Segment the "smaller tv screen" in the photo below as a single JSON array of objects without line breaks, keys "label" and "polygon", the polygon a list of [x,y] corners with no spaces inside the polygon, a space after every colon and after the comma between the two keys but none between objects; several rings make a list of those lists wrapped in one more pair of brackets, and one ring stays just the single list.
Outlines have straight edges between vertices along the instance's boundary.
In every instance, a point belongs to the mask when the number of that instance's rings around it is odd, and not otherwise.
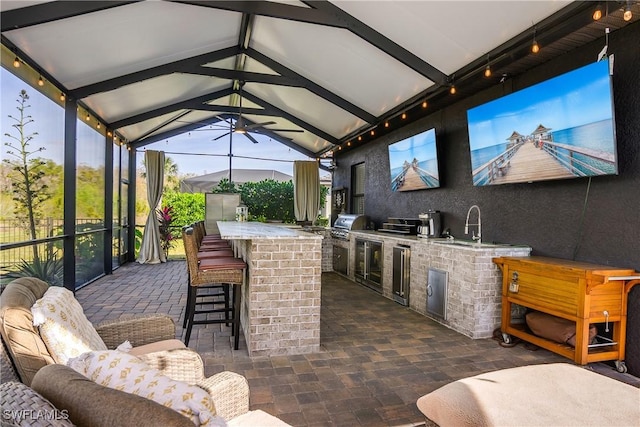
[{"label": "smaller tv screen", "polygon": [[617,164],[613,107],[609,62],[605,60],[585,66],[471,109],[467,112],[473,184],[479,186],[617,174]]},{"label": "smaller tv screen", "polygon": [[411,137],[392,144],[388,147],[390,167],[391,185],[392,191],[410,191],[440,187],[440,182],[438,168],[438,164],[435,129],[430,129]]}]

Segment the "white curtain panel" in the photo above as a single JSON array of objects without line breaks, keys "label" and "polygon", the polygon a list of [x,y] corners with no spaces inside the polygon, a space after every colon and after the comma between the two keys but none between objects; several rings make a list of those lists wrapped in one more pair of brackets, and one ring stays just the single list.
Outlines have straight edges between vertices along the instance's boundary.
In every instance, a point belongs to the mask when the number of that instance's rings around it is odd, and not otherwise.
[{"label": "white curtain panel", "polygon": [[318,162],[314,161],[295,161],[293,170],[294,184],[294,210],[295,216],[298,221],[315,221],[318,215],[320,204],[320,183]]},{"label": "white curtain panel", "polygon": [[147,150],[145,153],[146,177],[147,181],[147,198],[150,209],[150,212],[146,222],[140,251],[137,262],[141,264],[155,264],[167,261],[161,245],[160,236],[159,225],[156,211],[160,202],[163,188],[165,155],[163,151],[157,151]]}]

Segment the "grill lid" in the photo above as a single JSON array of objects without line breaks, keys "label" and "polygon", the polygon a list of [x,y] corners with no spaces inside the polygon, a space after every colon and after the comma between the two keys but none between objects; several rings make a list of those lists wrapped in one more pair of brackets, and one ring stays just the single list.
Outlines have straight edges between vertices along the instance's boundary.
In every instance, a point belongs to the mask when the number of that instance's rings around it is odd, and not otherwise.
[{"label": "grill lid", "polygon": [[368,217],[366,215],[354,214],[340,214],[334,223],[334,228],[348,230],[361,230],[366,229],[368,221]]}]

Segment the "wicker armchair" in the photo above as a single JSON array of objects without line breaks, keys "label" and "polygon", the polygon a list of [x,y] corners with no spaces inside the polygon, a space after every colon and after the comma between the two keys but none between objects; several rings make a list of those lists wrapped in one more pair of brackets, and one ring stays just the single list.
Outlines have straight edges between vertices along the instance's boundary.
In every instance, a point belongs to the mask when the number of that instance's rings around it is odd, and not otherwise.
[{"label": "wicker armchair", "polygon": [[[230,372],[223,372],[208,378],[204,376],[204,365],[202,359],[198,353],[184,346],[179,340],[175,339],[175,324],[171,317],[164,315],[149,315],[140,317],[124,316],[120,319],[104,322],[96,326],[96,330],[108,348],[113,349],[127,340],[134,346],[130,353],[140,358],[150,366],[159,370],[171,378],[200,386],[210,393],[219,416],[229,420],[247,412],[249,408],[249,390],[247,381],[243,376]],[[41,298],[49,287],[46,283],[34,278],[23,278],[12,281],[4,290],[0,298],[0,332],[8,353],[22,383],[30,385],[33,378],[40,368],[56,363],[39,334],[39,330],[33,326],[33,317],[30,309],[37,299]]]}]

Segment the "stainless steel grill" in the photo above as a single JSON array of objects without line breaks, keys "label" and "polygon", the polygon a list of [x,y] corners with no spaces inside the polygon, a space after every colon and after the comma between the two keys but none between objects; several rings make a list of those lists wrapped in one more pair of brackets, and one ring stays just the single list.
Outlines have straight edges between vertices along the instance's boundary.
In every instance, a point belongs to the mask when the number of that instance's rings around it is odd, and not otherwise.
[{"label": "stainless steel grill", "polygon": [[340,214],[336,220],[331,230],[331,236],[338,239],[347,240],[349,239],[349,231],[354,230],[361,230],[366,229],[369,221],[367,216],[356,214]]}]

